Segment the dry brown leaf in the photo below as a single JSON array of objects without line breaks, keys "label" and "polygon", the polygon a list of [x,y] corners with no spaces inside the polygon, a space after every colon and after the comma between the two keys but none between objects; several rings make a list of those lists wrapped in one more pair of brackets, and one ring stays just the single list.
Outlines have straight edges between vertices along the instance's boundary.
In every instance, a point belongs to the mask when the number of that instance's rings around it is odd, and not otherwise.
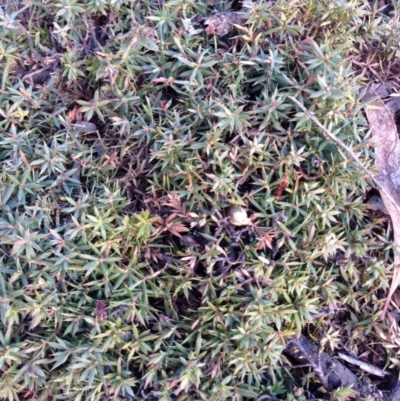
[{"label": "dry brown leaf", "polygon": [[289,177],[288,179],[289,171],[287,170],[284,175],[279,184],[274,194],[278,201],[282,195],[283,191],[285,190],[289,183]]},{"label": "dry brown leaf", "polygon": [[74,123],[76,120],[77,107],[74,107],[74,108],[68,111],[66,117],[67,115],[68,120],[72,123]]},{"label": "dry brown leaf", "polygon": [[[381,192],[381,196],[392,221],[394,236],[394,269],[392,283],[383,309],[382,316],[384,316],[395,292],[400,284],[400,211],[400,172],[398,167],[400,164],[400,143],[393,112],[379,97],[365,108],[368,120],[371,127],[376,158],[375,157],[376,175],[385,191]],[[376,96],[375,85],[371,85],[363,99],[364,101]]]},{"label": "dry brown leaf", "polygon": [[170,232],[170,233],[178,237],[181,237],[180,233],[184,233],[189,231],[189,228],[188,228],[181,223],[179,221],[178,223],[174,223],[166,229]]},{"label": "dry brown leaf", "polygon": [[22,160],[26,167],[30,167],[29,161],[28,160],[24,152],[23,153],[21,149],[20,151],[20,155]]},{"label": "dry brown leaf", "polygon": [[394,303],[398,308],[400,311],[400,288],[397,288],[393,295],[392,299],[392,303]]},{"label": "dry brown leaf", "polygon": [[169,232],[177,237],[181,237],[181,233],[187,233],[190,229],[184,225],[181,221],[173,221],[177,218],[184,217],[180,214],[176,212],[170,215],[164,219],[160,216],[157,216],[154,223],[159,226],[157,232],[157,234],[164,232]]},{"label": "dry brown leaf", "polygon": [[144,247],[144,258],[147,260],[151,260],[155,262],[156,263],[162,260],[162,255],[159,249],[153,248],[146,244]]}]

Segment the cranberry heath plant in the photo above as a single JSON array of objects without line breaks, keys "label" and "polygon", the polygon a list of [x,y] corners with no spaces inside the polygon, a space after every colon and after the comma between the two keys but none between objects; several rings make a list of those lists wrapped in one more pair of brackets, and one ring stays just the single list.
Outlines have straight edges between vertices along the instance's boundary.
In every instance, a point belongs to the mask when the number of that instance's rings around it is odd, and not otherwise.
[{"label": "cranberry heath plant", "polygon": [[[370,219],[363,201],[369,183],[361,170],[288,98],[293,95],[370,167],[373,161],[360,91],[362,80],[352,72],[351,54],[364,37],[373,39],[370,27],[377,17],[365,1],[302,1],[250,2],[162,0],[39,0],[26,7],[14,0],[0,6],[0,60],[1,66],[0,121],[0,399],[71,400],[250,400],[266,395],[282,400],[313,398],[317,379],[311,374],[297,383],[284,352],[286,339],[305,331],[318,338],[330,322],[329,316],[314,318],[323,308],[346,309],[343,344],[356,351],[383,329],[378,317],[388,285],[391,259],[390,230],[378,219]],[[242,22],[225,36],[207,35],[204,18],[225,11],[240,13]],[[228,212],[233,205],[246,211],[246,224],[231,225]],[[386,36],[390,22],[381,19],[380,32]],[[339,390],[342,398],[351,391]]]}]

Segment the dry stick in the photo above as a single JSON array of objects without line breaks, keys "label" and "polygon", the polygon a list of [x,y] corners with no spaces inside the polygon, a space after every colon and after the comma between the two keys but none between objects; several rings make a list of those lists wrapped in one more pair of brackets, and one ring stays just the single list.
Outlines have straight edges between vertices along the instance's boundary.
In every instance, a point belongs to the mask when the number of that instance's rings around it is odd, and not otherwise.
[{"label": "dry stick", "polygon": [[376,185],[386,196],[398,212],[400,213],[400,207],[392,196],[378,180],[374,176],[364,165],[355,153],[343,142],[321,124],[314,114],[305,108],[298,100],[291,96],[288,97],[299,106],[304,113],[320,128],[321,128],[325,135],[326,135],[336,143],[351,156],[351,157]]},{"label": "dry stick", "polygon": [[22,77],[24,81],[26,79],[31,79],[32,77],[45,71],[49,69],[46,67],[42,67],[44,68],[41,68],[25,75]]},{"label": "dry stick", "polygon": [[[338,138],[321,124],[314,114],[305,108],[298,100],[291,96],[289,97],[292,101],[299,106],[302,111],[319,127],[321,128],[325,135],[326,135],[336,143],[352,157],[352,158],[359,166],[371,179],[376,185],[381,192],[385,194],[387,198],[400,215],[400,207],[393,197],[386,189],[373,175],[364,165],[354,152]],[[390,291],[385,303],[382,313],[382,319],[385,315],[388,307],[393,294],[395,290],[400,283],[400,270],[396,275],[396,269],[395,271]],[[397,246],[397,242],[395,239],[394,244],[394,252],[398,251]]]},{"label": "dry stick", "polygon": [[349,363],[357,366],[363,370],[369,373],[379,377],[385,377],[386,375],[390,375],[390,373],[384,371],[370,364],[364,362],[345,354],[338,352],[338,356]]}]

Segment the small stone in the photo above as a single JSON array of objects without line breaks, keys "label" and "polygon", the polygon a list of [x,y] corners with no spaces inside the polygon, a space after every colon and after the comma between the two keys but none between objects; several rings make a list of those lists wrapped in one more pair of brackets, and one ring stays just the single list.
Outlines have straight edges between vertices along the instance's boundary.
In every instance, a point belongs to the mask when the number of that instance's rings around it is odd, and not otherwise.
[{"label": "small stone", "polygon": [[387,209],[382,199],[379,197],[375,195],[372,195],[367,202],[368,207],[376,211],[379,211],[387,215],[389,214]]},{"label": "small stone", "polygon": [[228,213],[229,221],[230,223],[236,226],[241,226],[248,225],[250,222],[249,218],[248,218],[246,210],[242,207],[240,206],[231,206],[229,209]]},{"label": "small stone", "polygon": [[72,124],[72,125],[78,133],[79,132],[85,133],[96,132],[97,128],[96,124],[84,121],[76,121],[76,123]]}]

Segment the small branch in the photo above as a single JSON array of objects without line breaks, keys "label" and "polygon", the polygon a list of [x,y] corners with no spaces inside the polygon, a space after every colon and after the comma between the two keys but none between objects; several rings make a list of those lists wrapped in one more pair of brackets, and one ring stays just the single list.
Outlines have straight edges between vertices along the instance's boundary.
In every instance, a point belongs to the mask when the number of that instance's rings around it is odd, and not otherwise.
[{"label": "small branch", "polygon": [[30,79],[36,75],[37,75],[49,69],[46,67],[42,67],[44,68],[41,68],[25,75],[21,78],[24,80],[26,79]]},{"label": "small branch", "polygon": [[373,375],[380,377],[385,377],[386,375],[390,375],[390,373],[384,371],[374,366],[347,355],[346,355],[342,353],[338,353],[338,356],[349,363],[357,366],[361,369]]},{"label": "small branch", "polygon": [[338,309],[331,310],[329,311],[312,314],[311,315],[312,319],[317,319],[322,317],[326,317],[335,314],[340,311],[347,311],[347,309],[345,308],[336,308]]},{"label": "small branch", "polygon": [[31,60],[34,62],[38,62],[42,63],[43,62],[43,58],[34,47],[32,39],[29,32],[28,31],[21,23],[17,24],[24,34],[28,42],[28,43],[30,50],[31,56]]},{"label": "small branch", "polygon": [[275,397],[270,395],[263,395],[259,397],[254,401],[272,400],[275,401],[279,400]]},{"label": "small branch", "polygon": [[321,124],[319,120],[315,117],[313,113],[306,109],[298,100],[291,96],[289,97],[292,101],[299,106],[302,111],[323,131],[326,136],[327,136],[347,152],[356,163],[368,176],[375,183],[379,190],[383,192],[394,207],[400,214],[400,207],[390,193],[386,189],[374,176],[364,165],[355,153],[343,142]]},{"label": "small branch", "polygon": [[310,364],[301,364],[299,365],[284,365],[280,366],[283,368],[290,369],[309,368],[312,368],[312,365]]}]

